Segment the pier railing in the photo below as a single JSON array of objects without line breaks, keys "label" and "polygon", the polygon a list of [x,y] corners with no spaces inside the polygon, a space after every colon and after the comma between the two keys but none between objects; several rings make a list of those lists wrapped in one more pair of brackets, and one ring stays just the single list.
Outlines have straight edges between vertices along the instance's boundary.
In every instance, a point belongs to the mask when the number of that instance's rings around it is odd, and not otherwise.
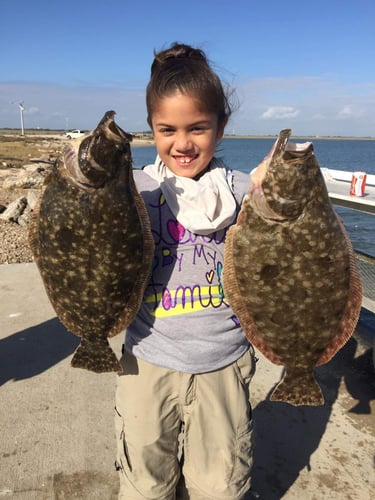
[{"label": "pier railing", "polygon": [[[367,175],[365,193],[364,197],[351,196],[349,193],[352,173],[343,171],[322,168],[328,191],[331,200],[333,204],[375,216],[375,175]],[[362,306],[375,314],[375,258],[372,256],[355,249],[356,261],[359,272],[361,276],[363,287],[363,295]]]}]

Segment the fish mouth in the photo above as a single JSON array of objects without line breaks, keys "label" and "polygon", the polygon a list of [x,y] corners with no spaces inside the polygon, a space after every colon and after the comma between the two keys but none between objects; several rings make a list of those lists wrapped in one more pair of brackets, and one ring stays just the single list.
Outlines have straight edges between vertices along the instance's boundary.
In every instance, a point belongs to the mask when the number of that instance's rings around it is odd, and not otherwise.
[{"label": "fish mouth", "polygon": [[287,148],[291,146],[288,142],[291,134],[291,129],[284,129],[282,130],[281,130],[273,146],[268,154],[266,155],[265,160],[271,161],[273,157],[281,155],[285,152]]},{"label": "fish mouth", "polygon": [[[90,182],[90,181],[82,172],[79,165],[79,158],[78,153],[80,146],[80,142],[78,147],[72,142],[78,140],[75,139],[63,148],[63,160],[59,164],[59,168],[62,172],[65,178],[67,178],[70,183],[77,187],[87,190],[93,189],[94,187]],[[87,150],[85,153],[87,156],[88,148],[88,142],[87,144]]]},{"label": "fish mouth", "polygon": [[[306,188],[299,184],[297,190],[295,182],[299,177],[299,172],[309,158],[314,155],[312,142],[300,143],[288,143],[292,129],[283,129],[280,133],[273,146],[262,162],[251,173],[251,183],[249,193],[249,200],[256,213],[264,218],[280,222],[298,218],[307,199]],[[280,189],[275,189],[277,185]]]},{"label": "fish mouth", "polygon": [[73,140],[64,148],[63,155],[63,160],[60,165],[61,170],[70,183],[80,188],[87,190],[95,189],[103,185],[114,176],[117,169],[127,159],[131,165],[131,160],[130,143],[132,139],[132,135],[125,132],[114,121],[115,111],[107,111],[95,129],[81,137]]},{"label": "fish mouth", "polygon": [[279,156],[283,156],[285,152],[289,152],[293,154],[293,156],[303,156],[311,154],[314,154],[312,147],[313,146],[312,142],[298,143],[290,143],[289,141],[292,131],[291,129],[284,129],[280,131],[280,132],[273,146],[268,154],[266,155],[265,160],[271,161],[273,157]]}]

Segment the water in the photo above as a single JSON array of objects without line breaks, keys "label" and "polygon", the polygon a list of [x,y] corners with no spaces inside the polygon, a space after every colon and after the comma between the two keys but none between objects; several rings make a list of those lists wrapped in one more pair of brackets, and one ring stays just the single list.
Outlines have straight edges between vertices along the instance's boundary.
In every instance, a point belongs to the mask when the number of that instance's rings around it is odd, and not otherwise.
[{"label": "water", "polygon": [[[331,140],[313,139],[315,152],[321,167],[352,172],[358,170],[362,170],[369,174],[375,174],[375,140]],[[245,139],[225,138],[218,147],[216,156],[221,157],[229,167],[249,173],[263,159],[274,143],[274,139]],[[353,210],[340,207],[336,207],[336,211],[343,218],[354,248],[375,257],[375,217]],[[135,168],[154,162],[156,151],[154,146],[134,147],[132,151]]]}]

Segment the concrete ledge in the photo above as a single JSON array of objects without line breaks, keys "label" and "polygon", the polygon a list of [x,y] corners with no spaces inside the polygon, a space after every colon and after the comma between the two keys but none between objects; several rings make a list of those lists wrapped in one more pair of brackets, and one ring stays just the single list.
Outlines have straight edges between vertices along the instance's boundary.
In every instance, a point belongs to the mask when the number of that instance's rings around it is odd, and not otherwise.
[{"label": "concrete ledge", "polygon": [[[70,367],[70,359],[79,342],[78,338],[67,332],[57,319],[47,298],[35,264],[0,265],[0,422],[0,498],[22,500],[114,500],[117,496],[117,475],[114,469],[115,447],[113,413],[116,374],[96,374]],[[353,338],[331,362],[316,371],[327,401],[324,406],[295,408],[286,404],[267,401],[267,395],[280,377],[282,368],[274,365],[261,356],[252,386],[252,395],[256,435],[253,480],[254,487],[266,500],[289,499],[340,499],[355,498],[369,500],[375,488],[373,470],[373,452],[375,448],[374,388],[373,371],[369,367],[370,350],[360,345],[358,339]],[[120,356],[122,334],[110,341],[116,353]]]}]

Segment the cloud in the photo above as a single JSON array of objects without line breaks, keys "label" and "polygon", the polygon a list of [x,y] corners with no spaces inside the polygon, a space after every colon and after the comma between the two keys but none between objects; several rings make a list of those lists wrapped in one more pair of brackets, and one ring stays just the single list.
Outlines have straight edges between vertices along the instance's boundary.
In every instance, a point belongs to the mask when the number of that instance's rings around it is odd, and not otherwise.
[{"label": "cloud", "polygon": [[308,135],[375,136],[375,83],[363,81],[357,82],[339,80],[331,75],[305,76],[269,78],[255,78],[243,81],[237,86],[237,93],[239,97],[240,105],[231,118],[230,128],[239,134],[255,134],[262,135],[277,134],[280,128],[292,128],[295,134]]},{"label": "cloud", "polygon": [[25,111],[25,114],[31,115],[38,114],[40,111],[38,107],[28,107],[30,108],[25,108],[24,113]]},{"label": "cloud", "polygon": [[355,119],[360,118],[364,114],[362,110],[358,109],[353,109],[351,105],[346,105],[342,109],[341,108],[337,114],[337,118],[341,120],[341,119],[345,120],[350,119]]},{"label": "cloud", "polygon": [[300,114],[299,110],[293,107],[289,106],[270,106],[266,111],[261,114],[260,119],[269,119],[273,120],[278,119],[286,119],[295,118]]}]

